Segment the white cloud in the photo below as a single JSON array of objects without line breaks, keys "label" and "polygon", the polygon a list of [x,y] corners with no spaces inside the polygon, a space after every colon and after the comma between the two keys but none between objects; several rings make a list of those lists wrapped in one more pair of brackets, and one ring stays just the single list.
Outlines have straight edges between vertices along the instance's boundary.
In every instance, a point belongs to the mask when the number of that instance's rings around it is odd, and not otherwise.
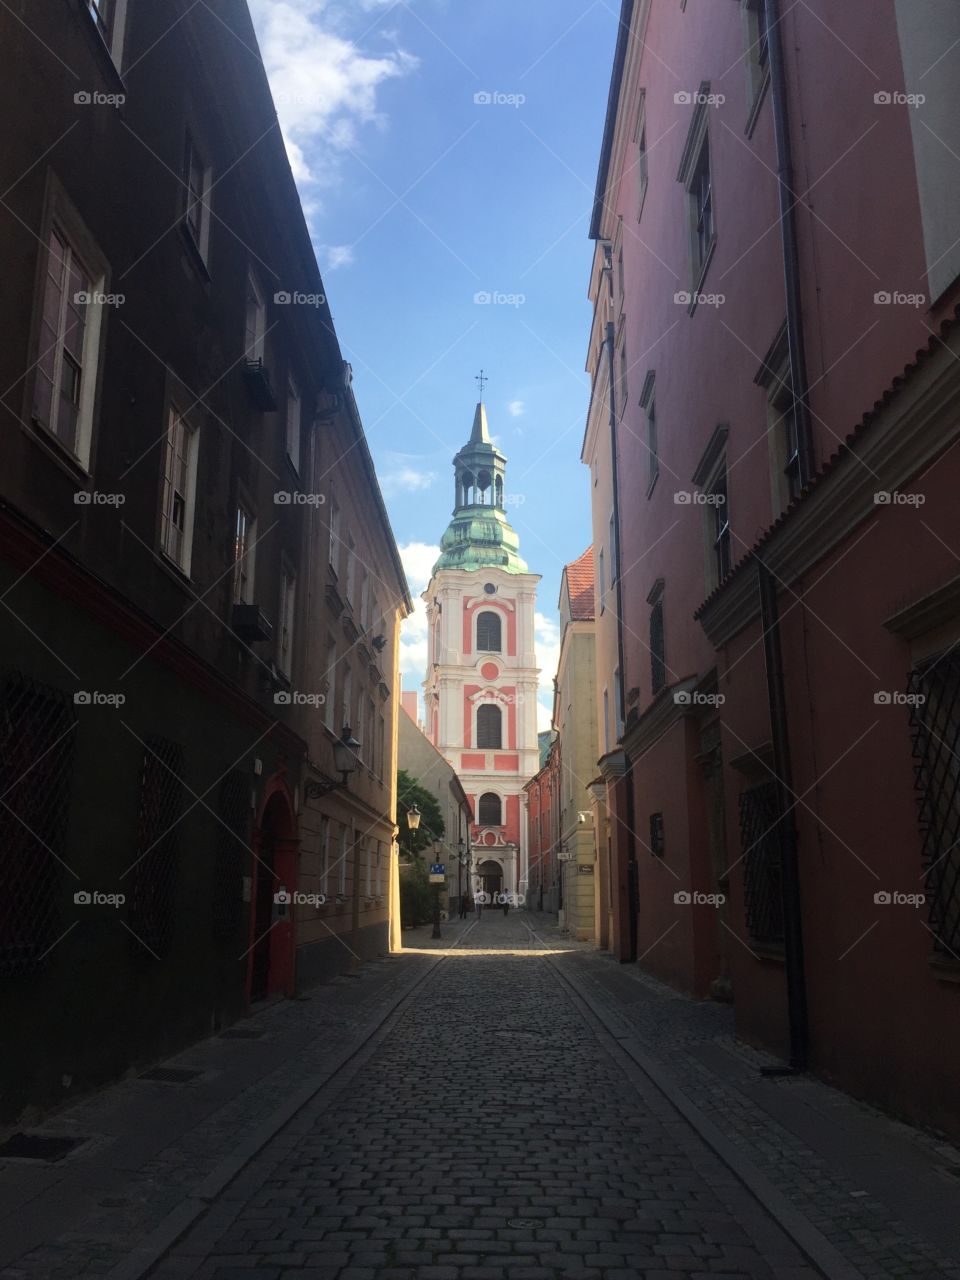
[{"label": "white cloud", "polygon": [[380,474],[380,482],[383,492],[388,495],[400,493],[417,493],[430,488],[437,478],[436,473],[402,463]]},{"label": "white cloud", "polygon": [[429,582],[430,572],[440,553],[440,546],[415,541],[398,547],[414,603],[414,612],[402,623],[400,637],[400,667],[403,689],[418,690],[425,676],[428,656],[428,645],[426,603],[419,598]]},{"label": "white cloud", "polygon": [[326,258],[326,268],[331,271],[343,266],[353,265],[354,259],[354,253],[352,245],[324,245],[322,250]]},{"label": "white cloud", "polygon": [[[553,702],[553,680],[558,667],[560,651],[560,628],[558,620],[536,611],[535,616],[535,643],[537,663],[540,669],[538,703],[538,725],[540,729],[549,728]],[[542,723],[545,707],[546,709],[546,723]]]},{"label": "white cloud", "polygon": [[418,66],[418,60],[397,45],[378,55],[361,52],[344,31],[350,8],[338,0],[252,0],[251,9],[291,166],[299,185],[329,186],[338,180],[338,154],[357,148],[359,126],[385,127],[386,118],[378,106],[378,91],[386,81],[409,74]]},{"label": "white cloud", "polygon": [[510,415],[515,418],[521,417],[524,413],[525,407],[524,401],[520,400],[510,401],[507,407]]}]

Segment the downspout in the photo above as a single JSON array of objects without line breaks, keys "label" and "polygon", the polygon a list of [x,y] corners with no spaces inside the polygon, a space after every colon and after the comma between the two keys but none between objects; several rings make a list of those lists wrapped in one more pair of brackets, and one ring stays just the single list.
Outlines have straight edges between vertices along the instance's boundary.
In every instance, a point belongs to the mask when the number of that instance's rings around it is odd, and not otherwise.
[{"label": "downspout", "polygon": [[771,572],[757,554],[759,596],[774,760],[778,840],[780,852],[784,938],[790,1043],[790,1065],[797,1072],[805,1071],[808,1063],[809,1032],[795,810],[776,586]]},{"label": "downspout", "polygon": [[[809,1031],[796,827],[776,585],[770,571],[758,556],[758,583],[774,761],[781,867],[791,1068],[802,1072],[808,1065]],[[814,471],[809,393],[805,350],[795,188],[780,0],[764,0],[767,31],[771,97],[777,158],[781,238],[782,245],[791,385],[797,437],[800,487],[806,487]]]},{"label": "downspout", "polygon": [[813,473],[813,457],[809,393],[803,324],[802,294],[796,216],[797,197],[795,187],[786,78],[783,49],[780,0],[764,0],[767,30],[770,87],[777,157],[781,238],[783,256],[790,371],[797,439],[801,488],[807,485]]},{"label": "downspout", "polygon": [[[616,574],[616,607],[618,663],[619,671],[618,712],[620,726],[626,726],[625,690],[626,686],[622,613],[621,534],[619,491],[615,362],[615,325],[611,320],[606,323],[606,342],[608,362],[612,500],[615,535],[612,560]],[[627,902],[629,921],[629,942],[628,955],[624,957],[621,950],[621,960],[635,961],[637,957],[638,880],[636,858],[632,762],[628,759],[624,776],[627,862]],[[608,243],[604,248],[605,266],[608,276],[610,294],[612,299],[612,248]]]}]

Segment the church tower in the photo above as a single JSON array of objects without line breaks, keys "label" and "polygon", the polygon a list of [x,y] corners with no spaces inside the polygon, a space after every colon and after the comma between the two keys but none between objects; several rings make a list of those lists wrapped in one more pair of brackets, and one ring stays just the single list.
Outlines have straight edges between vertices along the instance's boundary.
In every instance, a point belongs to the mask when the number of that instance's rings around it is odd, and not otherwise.
[{"label": "church tower", "polygon": [[538,674],[534,645],[537,574],[530,573],[519,553],[519,538],[507,519],[506,457],[490,440],[486,410],[482,401],[477,404],[469,442],[454,457],[455,504],[425,596],[428,620],[428,668],[424,686],[426,731],[432,742],[457,772],[475,813],[471,834],[472,864],[480,869],[470,888],[526,893],[528,876],[527,826],[521,811],[523,785],[538,771],[537,708]]}]

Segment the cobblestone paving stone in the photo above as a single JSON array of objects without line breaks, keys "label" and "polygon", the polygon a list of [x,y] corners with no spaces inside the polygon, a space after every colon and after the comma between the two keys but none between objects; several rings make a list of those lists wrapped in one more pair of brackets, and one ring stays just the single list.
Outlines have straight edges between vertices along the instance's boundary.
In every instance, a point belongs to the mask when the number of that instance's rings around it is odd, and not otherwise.
[{"label": "cobblestone paving stone", "polygon": [[272,1280],[296,1276],[309,1280],[675,1280],[811,1280],[819,1274],[651,1084],[596,1035],[544,958],[530,953],[530,935],[520,917],[490,916],[471,933],[461,954],[451,954],[432,973],[371,1057],[334,1097],[307,1107],[156,1270],[157,1280]]},{"label": "cobblestone paving stone", "polygon": [[[612,964],[607,956],[560,939],[558,930],[534,919],[534,931],[549,946],[571,948],[580,954],[557,957],[562,970],[575,963],[575,976],[588,991],[590,1000],[636,1032],[646,1051],[665,1065],[686,1095],[766,1176],[867,1280],[887,1280],[891,1277],[928,1277],[932,1280],[960,1280],[960,1259],[947,1257],[916,1237],[891,1214],[890,1206],[870,1197],[736,1087],[735,1074],[723,1079],[693,1054],[698,1045],[720,1044],[756,1075],[762,1067],[776,1065],[776,1058],[734,1040],[732,1008],[711,1002],[693,1002],[632,966],[628,969]],[[811,1106],[839,1120],[845,1110],[867,1111],[878,1127],[897,1125],[890,1118],[813,1078],[768,1081],[768,1088],[800,1091]],[[935,1145],[944,1162],[960,1166],[960,1152],[944,1143]],[[934,1140],[898,1124],[915,1141],[932,1147]]]},{"label": "cobblestone paving stone", "polygon": [[[65,1231],[0,1270],[0,1280],[72,1280],[76,1277],[104,1275],[115,1266],[225,1158],[293,1091],[313,1079],[321,1080],[330,1072],[346,1043],[358,1036],[369,1021],[387,1013],[421,974],[426,962],[422,957],[366,963],[355,977],[346,975],[314,988],[306,998],[276,1003],[243,1022],[244,1028],[261,1030],[271,1042],[295,1038],[296,1047],[281,1064],[214,1110],[205,1120],[126,1175],[120,1204],[105,1204],[74,1229]],[[167,1088],[130,1079],[94,1095],[44,1123],[43,1132],[102,1134],[105,1116],[150,1105],[147,1090]],[[207,1070],[224,1051],[225,1043],[217,1038],[202,1041],[165,1061],[164,1065]],[[244,1053],[250,1046],[231,1041],[229,1051]]]}]

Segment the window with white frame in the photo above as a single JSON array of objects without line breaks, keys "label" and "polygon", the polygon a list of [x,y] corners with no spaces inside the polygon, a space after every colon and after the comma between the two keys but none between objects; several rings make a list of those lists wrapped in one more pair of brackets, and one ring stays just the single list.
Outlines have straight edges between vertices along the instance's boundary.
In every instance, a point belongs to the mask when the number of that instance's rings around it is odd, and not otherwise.
[{"label": "window with white frame", "polygon": [[364,848],[365,870],[365,892],[367,899],[373,896],[372,891],[373,887],[372,882],[372,840],[368,837],[364,837],[363,844]]},{"label": "window with white frame", "polygon": [[710,94],[710,84],[704,81],[700,86],[678,176],[686,191],[693,293],[697,293],[713,251],[716,235],[714,198],[708,118]]},{"label": "window with white frame", "polygon": [[651,493],[659,474],[659,465],[655,386],[655,375],[653,371],[649,371],[646,376],[640,399],[640,404],[646,414],[646,443],[648,459],[647,497]]},{"label": "window with white frame", "polygon": [[742,0],[742,7],[746,53],[745,61],[748,75],[748,99],[751,112],[755,111],[769,78],[769,34],[767,26],[765,0]]},{"label": "window with white frame", "polygon": [[375,896],[379,899],[382,895],[382,869],[381,864],[382,860],[383,842],[377,839],[376,846],[375,879]]},{"label": "window with white frame", "polygon": [[499,653],[502,649],[502,626],[499,612],[490,610],[480,612],[477,618],[476,643],[478,652],[490,652]]},{"label": "window with white frame", "polygon": [[369,583],[369,575],[365,570],[361,568],[360,573],[361,577],[360,596],[358,615],[361,629],[366,630],[370,584]]},{"label": "window with white frame", "polygon": [[501,749],[503,744],[502,737],[502,712],[500,707],[491,703],[479,705],[476,715],[476,744],[478,749]]},{"label": "window with white frame", "polygon": [[281,569],[277,659],[279,668],[288,677],[292,672],[296,594],[296,576],[287,565]]},{"label": "window with white frame", "polygon": [[326,686],[323,716],[325,726],[332,732],[337,732],[336,717],[336,683],[337,649],[336,640],[328,637],[326,656],[326,667],[325,676]]},{"label": "window with white frame", "polygon": [[385,720],[383,714],[380,712],[378,727],[378,777],[382,780],[385,775]]},{"label": "window with white frame", "polygon": [[183,180],[185,191],[184,225],[192,243],[203,263],[207,264],[209,247],[211,170],[193,136],[188,132],[185,142]]},{"label": "window with white frame", "polygon": [[319,837],[320,871],[320,892],[326,896],[328,888],[328,881],[330,866],[330,830],[331,824],[329,816],[323,815],[320,819]]},{"label": "window with white frame", "polygon": [[800,493],[802,485],[797,404],[792,382],[787,327],[784,322],[772,343],[754,380],[766,393],[767,434],[771,467],[772,500],[774,512],[779,515]]},{"label": "window with white frame", "polygon": [[235,529],[233,599],[235,603],[249,603],[253,602],[254,578],[254,553],[256,521],[244,504],[239,503],[236,510]]},{"label": "window with white frame", "polygon": [[728,574],[732,566],[731,534],[726,456],[724,454],[707,483],[706,492],[710,500],[706,506],[708,525],[707,534],[710,544],[711,587],[717,586]]},{"label": "window with white frame", "polygon": [[288,456],[298,473],[301,465],[301,400],[298,386],[292,375],[288,375],[287,388],[285,431],[286,435],[286,451]]},{"label": "window with white frame", "polygon": [[341,727],[345,726],[352,727],[354,723],[353,716],[353,701],[352,670],[348,664],[344,670],[342,694],[341,721]]},{"label": "window with white frame", "polygon": [[48,235],[39,338],[39,357],[36,363],[32,415],[35,422],[45,428],[85,468],[89,463],[102,315],[102,306],[92,299],[103,290],[104,276],[91,270],[82,259],[70,237],[55,222]]},{"label": "window with white frame", "polygon": [[335,572],[339,572],[340,556],[340,511],[337,503],[331,499],[326,505],[328,513],[329,533],[328,559]]},{"label": "window with white frame", "polygon": [[255,277],[252,272],[248,272],[247,282],[245,322],[245,355],[248,361],[262,360],[264,355],[266,320],[266,310],[263,294]]},{"label": "window with white frame", "polygon": [[86,0],[87,9],[111,56],[117,67],[121,67],[123,38],[126,14],[127,0]]},{"label": "window with white frame", "polygon": [[163,554],[188,576],[191,566],[198,449],[198,432],[190,427],[176,406],[171,404],[168,411],[161,518],[161,547]]},{"label": "window with white frame", "polygon": [[641,217],[648,183],[648,160],[647,129],[645,113],[645,92],[642,91],[635,136],[637,151],[636,159],[638,180],[637,219]]}]

